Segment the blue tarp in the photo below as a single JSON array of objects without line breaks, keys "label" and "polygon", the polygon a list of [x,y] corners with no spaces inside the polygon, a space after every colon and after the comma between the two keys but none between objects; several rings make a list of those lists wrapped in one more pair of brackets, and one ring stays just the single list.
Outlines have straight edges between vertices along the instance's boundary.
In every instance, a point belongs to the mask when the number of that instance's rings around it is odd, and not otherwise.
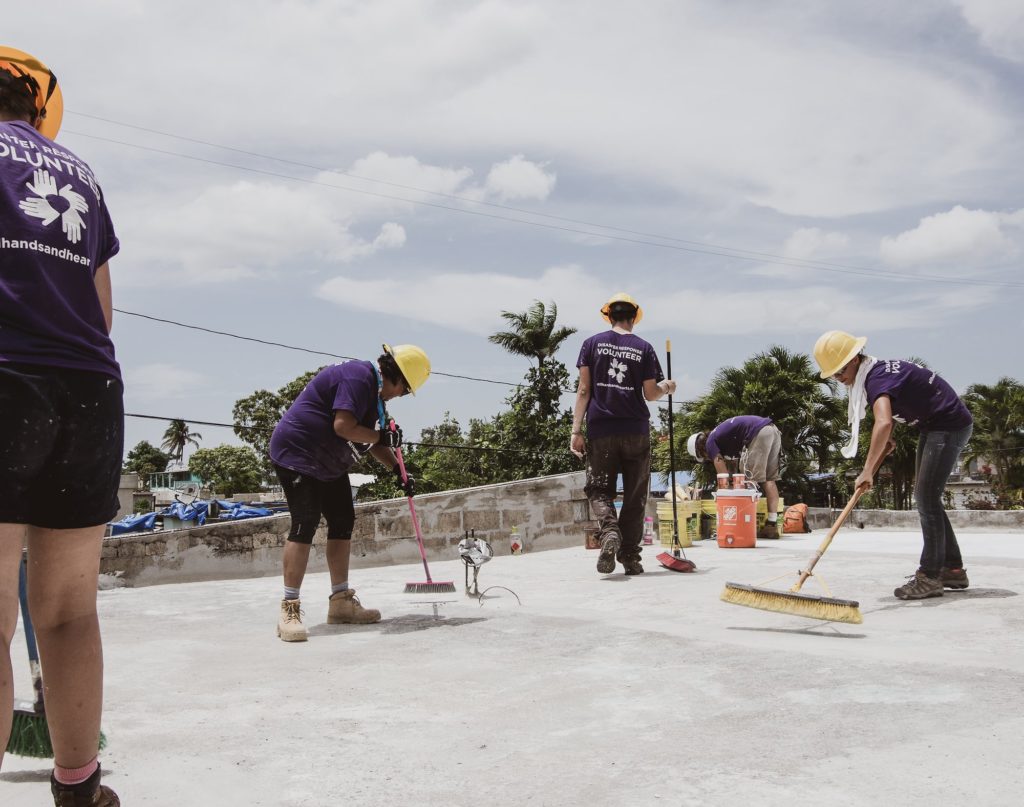
[{"label": "blue tarp", "polygon": [[205,524],[209,506],[208,502],[200,500],[196,500],[187,504],[182,502],[175,502],[163,510],[159,511],[159,515],[174,517],[182,521],[196,521],[199,526]]},{"label": "blue tarp", "polygon": [[230,502],[222,500],[217,500],[220,510],[220,518],[225,519],[242,519],[268,516],[272,515],[274,511],[266,508],[256,507],[240,502]]},{"label": "blue tarp", "polygon": [[117,522],[111,523],[111,536],[119,535],[131,532],[135,532],[148,531],[153,529],[155,525],[156,513],[152,512],[147,514],[133,514],[126,516]]}]

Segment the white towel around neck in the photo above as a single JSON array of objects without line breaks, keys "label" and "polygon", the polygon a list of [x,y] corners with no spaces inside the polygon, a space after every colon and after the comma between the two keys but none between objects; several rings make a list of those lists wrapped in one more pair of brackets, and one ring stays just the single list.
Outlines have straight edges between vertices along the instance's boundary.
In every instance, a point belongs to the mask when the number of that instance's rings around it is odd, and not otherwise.
[{"label": "white towel around neck", "polygon": [[878,360],[874,357],[865,355],[861,359],[854,382],[848,392],[848,422],[851,432],[850,440],[841,450],[842,457],[849,458],[856,456],[858,448],[860,421],[864,418],[867,408],[867,396],[865,385],[867,373]]}]

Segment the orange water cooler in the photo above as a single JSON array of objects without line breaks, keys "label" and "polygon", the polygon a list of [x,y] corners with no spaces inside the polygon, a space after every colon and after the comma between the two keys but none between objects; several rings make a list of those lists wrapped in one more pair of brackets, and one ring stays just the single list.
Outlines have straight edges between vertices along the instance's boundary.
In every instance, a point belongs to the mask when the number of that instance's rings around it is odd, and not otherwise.
[{"label": "orange water cooler", "polygon": [[743,488],[739,489],[720,489],[715,492],[717,515],[717,541],[719,546],[725,548],[754,548],[756,544],[757,520],[757,502],[760,497],[759,491],[753,488]]}]

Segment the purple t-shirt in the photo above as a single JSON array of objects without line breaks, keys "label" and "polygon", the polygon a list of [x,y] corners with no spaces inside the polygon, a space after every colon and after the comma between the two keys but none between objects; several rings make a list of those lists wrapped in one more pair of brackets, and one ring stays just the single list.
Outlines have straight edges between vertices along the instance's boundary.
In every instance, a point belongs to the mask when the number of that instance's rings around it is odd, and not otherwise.
[{"label": "purple t-shirt", "polygon": [[967,427],[973,420],[969,410],[950,385],[933,371],[907,360],[879,360],[867,373],[865,384],[869,405],[873,406],[878,397],[885,395],[889,397],[894,420],[916,428],[923,432],[934,431],[957,431]]},{"label": "purple t-shirt", "polygon": [[24,121],[0,122],[0,360],[94,371],[120,379],[119,368],[94,283],[95,271],[119,251],[119,245],[99,186],[89,166],[66,149],[49,140]]},{"label": "purple t-shirt", "polygon": [[333,427],[335,410],[352,412],[359,424],[373,429],[378,420],[378,384],[374,365],[367,361],[350,361],[324,368],[306,386],[280,420],[273,433],[270,445],[270,460],[278,465],[322,481],[333,481],[347,473],[370,446],[366,444],[353,443],[338,436]]},{"label": "purple t-shirt", "polygon": [[643,392],[643,381],[650,379],[661,381],[663,376],[656,353],[649,343],[635,335],[608,330],[584,340],[576,366],[590,368],[592,391],[586,414],[588,435],[591,439],[624,434],[648,434],[650,430],[650,414]]},{"label": "purple t-shirt", "polygon": [[772,424],[772,419],[756,416],[736,416],[721,423],[710,432],[706,439],[706,454],[712,461],[719,456],[731,458],[738,458],[742,452],[765,426]]}]

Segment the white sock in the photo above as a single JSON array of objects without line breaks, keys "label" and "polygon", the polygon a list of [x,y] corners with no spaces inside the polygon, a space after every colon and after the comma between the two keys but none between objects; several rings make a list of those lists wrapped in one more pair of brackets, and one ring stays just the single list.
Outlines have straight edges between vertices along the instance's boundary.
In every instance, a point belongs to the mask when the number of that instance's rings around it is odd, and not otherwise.
[{"label": "white sock", "polygon": [[770,523],[777,523],[777,516],[778,516],[777,512],[767,514],[767,521]]},{"label": "white sock", "polygon": [[349,589],[348,581],[346,581],[332,586],[331,591],[332,596],[336,594],[340,593]]},{"label": "white sock", "polygon": [[300,587],[292,587],[284,586],[284,600],[296,600],[300,598]]}]

